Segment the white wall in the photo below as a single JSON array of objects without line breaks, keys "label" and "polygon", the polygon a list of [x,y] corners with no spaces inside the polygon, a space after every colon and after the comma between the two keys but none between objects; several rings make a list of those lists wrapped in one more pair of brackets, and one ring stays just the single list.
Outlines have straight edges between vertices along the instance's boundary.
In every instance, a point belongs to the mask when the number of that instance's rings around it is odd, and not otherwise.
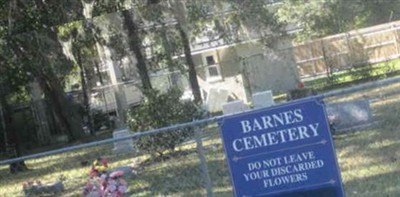
[{"label": "white wall", "polygon": [[[251,102],[251,95],[257,92],[272,90],[275,95],[279,93],[285,93],[289,90],[295,88],[299,78],[296,65],[291,54],[267,48],[258,42],[253,42],[242,44],[226,48],[212,50],[194,56],[195,62],[197,66],[198,76],[200,86],[207,96],[211,89],[216,89],[227,90],[231,98],[243,100],[246,103]],[[221,68],[222,80],[211,82],[207,81],[206,75],[204,73],[204,62],[202,57],[213,53],[217,55],[219,64]],[[275,46],[286,46],[286,43],[278,44]]]}]

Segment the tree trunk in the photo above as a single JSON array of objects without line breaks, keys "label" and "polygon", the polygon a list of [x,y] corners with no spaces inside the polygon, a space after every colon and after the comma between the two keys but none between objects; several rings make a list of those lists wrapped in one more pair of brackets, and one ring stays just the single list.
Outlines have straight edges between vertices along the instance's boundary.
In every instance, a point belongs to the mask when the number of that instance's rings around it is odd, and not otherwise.
[{"label": "tree trunk", "polygon": [[190,44],[189,39],[186,32],[185,32],[180,24],[179,25],[178,23],[177,28],[181,37],[182,42],[184,50],[185,57],[189,72],[189,81],[191,86],[192,94],[193,94],[195,103],[200,104],[202,103],[200,88],[197,78],[197,74],[196,70],[195,65],[192,58]]},{"label": "tree trunk", "polygon": [[[0,102],[3,118],[4,118],[3,127],[4,128],[8,138],[7,140],[6,147],[6,152],[9,154],[10,158],[13,158],[22,156],[22,150],[20,136],[19,132],[14,128],[13,121],[13,114],[12,110],[7,101],[6,94],[2,91],[0,93]],[[10,171],[12,174],[28,170],[28,169],[24,161],[20,161],[12,163],[11,163],[9,167]],[[2,90],[3,90],[2,86],[1,89]]]},{"label": "tree trunk", "polygon": [[[61,81],[51,67],[51,63],[46,55],[47,54],[43,54],[43,59],[44,69],[34,69],[36,72],[36,76],[38,76],[39,82],[46,96],[51,99],[51,104],[53,105],[53,109],[58,118],[66,129],[68,134],[71,141],[79,140],[84,134],[82,127],[82,119],[78,111],[78,107],[73,104],[73,101],[68,99],[64,91]],[[63,54],[61,45],[58,41],[58,35],[54,31],[49,29],[46,33],[46,37],[54,42],[57,46],[53,50],[57,50],[59,54]],[[41,52],[45,53],[46,51]],[[62,58],[63,56],[59,57]]]},{"label": "tree trunk", "polygon": [[39,82],[46,96],[50,99],[50,103],[57,117],[60,122],[61,126],[65,128],[69,136],[70,140],[74,141],[79,139],[83,136],[82,123],[81,119],[78,114],[76,107],[72,105],[72,101],[69,101],[65,95],[61,85],[60,85],[58,80],[54,79],[50,79],[44,73],[40,72],[37,74]]},{"label": "tree trunk", "polygon": [[81,55],[80,51],[78,51],[76,61],[77,59],[77,64],[80,70],[80,74],[82,90],[83,98],[84,116],[85,116],[84,120],[84,124],[88,127],[89,130],[92,135],[94,134],[94,131],[92,122],[92,118],[91,114],[89,100],[88,95],[87,80],[86,82],[85,70],[82,64]]},{"label": "tree trunk", "polygon": [[132,12],[129,10],[126,10],[122,11],[123,21],[124,19],[124,25],[128,33],[129,47],[131,51],[133,51],[136,57],[137,61],[137,66],[142,83],[143,89],[146,90],[151,90],[152,88],[151,82],[148,74],[148,70],[146,65],[146,61],[141,49],[142,40],[140,38],[137,24],[134,21]]},{"label": "tree trunk", "polygon": [[50,144],[52,140],[51,135],[51,133],[48,120],[48,116],[46,113],[46,107],[47,107],[42,97],[43,92],[39,84],[36,79],[34,81],[29,83],[29,90],[31,97],[31,111],[34,118],[35,123],[36,127],[36,133],[37,139],[40,145],[46,145]]},{"label": "tree trunk", "polygon": [[170,0],[172,11],[178,23],[176,26],[181,38],[182,43],[187,66],[188,66],[189,80],[189,81],[194,99],[194,102],[201,105],[202,101],[200,87],[197,78],[197,74],[196,70],[195,65],[192,58],[190,44],[190,32],[189,23],[187,20],[187,12],[188,12],[185,5],[185,2],[180,0]]},{"label": "tree trunk", "polygon": [[167,35],[167,31],[165,26],[163,26],[161,30],[161,34],[162,44],[165,51],[166,59],[168,66],[168,70],[170,73],[170,77],[171,85],[174,86],[178,85],[178,79],[179,81],[178,75],[179,74],[175,72],[175,66],[172,57],[171,49],[169,41]]},{"label": "tree trunk", "polygon": [[[38,51],[33,51],[32,47],[29,43],[13,42],[9,42],[9,45],[17,57],[26,61],[40,61],[41,66],[24,65],[38,80],[40,86],[47,98],[49,98],[51,106],[59,121],[60,126],[66,130],[71,140],[76,140],[83,136],[81,116],[80,118],[78,111],[67,98],[60,81],[54,72],[46,50],[49,50],[48,48],[34,48]],[[55,47],[50,50],[52,50],[62,51],[62,46],[58,43],[57,34],[49,29],[42,36],[59,44]],[[32,32],[31,37],[34,37],[33,40],[38,38],[37,32]],[[32,60],[32,54],[35,54],[35,58]]]},{"label": "tree trunk", "polygon": [[4,111],[2,106],[0,102],[0,113],[1,129],[3,137],[3,143],[1,143],[1,146],[0,144],[2,150],[7,150],[8,144],[8,136],[6,127],[5,123],[6,124],[4,115]]}]

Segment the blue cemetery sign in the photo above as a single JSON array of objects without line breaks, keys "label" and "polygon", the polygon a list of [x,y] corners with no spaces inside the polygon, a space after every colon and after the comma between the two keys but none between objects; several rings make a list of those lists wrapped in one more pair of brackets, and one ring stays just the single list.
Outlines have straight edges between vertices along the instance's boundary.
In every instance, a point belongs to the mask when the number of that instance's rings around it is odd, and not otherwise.
[{"label": "blue cemetery sign", "polygon": [[226,117],[220,123],[224,145],[236,197],[307,197],[345,197],[337,161],[322,97],[313,97],[306,99],[300,100],[269,108],[262,109]]}]

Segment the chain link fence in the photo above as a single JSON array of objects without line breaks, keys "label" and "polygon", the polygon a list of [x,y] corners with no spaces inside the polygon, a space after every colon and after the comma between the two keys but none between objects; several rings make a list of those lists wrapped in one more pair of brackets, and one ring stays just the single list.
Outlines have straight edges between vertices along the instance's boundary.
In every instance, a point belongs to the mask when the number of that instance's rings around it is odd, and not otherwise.
[{"label": "chain link fence", "polygon": [[[91,174],[96,170],[99,174],[104,170],[110,173],[118,169],[125,171],[124,178],[128,189],[124,196],[172,196],[176,197],[199,196],[210,196],[223,197],[233,196],[232,188],[218,124],[223,124],[223,115],[210,118],[134,134],[83,144],[32,155],[0,161],[0,196],[86,196],[88,188],[103,187],[91,179]],[[400,137],[398,133],[400,113],[399,97],[400,77],[339,90],[324,94],[326,105],[332,109],[327,111],[330,118],[340,167],[347,196],[354,197],[399,196],[400,192],[398,171],[400,171]],[[189,139],[175,147],[174,151],[166,150],[157,155],[145,153],[137,148],[129,146],[142,138],[175,131],[184,128],[190,128],[193,133]],[[16,168],[23,163],[27,168],[23,172],[11,173],[11,168]],[[113,183],[108,184],[118,185],[116,189],[125,184],[117,175],[115,179],[120,185]],[[105,164],[102,159],[107,160],[107,168],[101,169]],[[122,146],[127,149],[117,149]]]}]

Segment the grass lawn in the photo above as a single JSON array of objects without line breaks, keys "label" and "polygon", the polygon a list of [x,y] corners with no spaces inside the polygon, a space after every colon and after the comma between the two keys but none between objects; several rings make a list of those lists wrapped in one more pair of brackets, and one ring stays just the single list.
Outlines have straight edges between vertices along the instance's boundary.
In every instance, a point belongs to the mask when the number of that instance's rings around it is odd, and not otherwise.
[{"label": "grass lawn", "polygon": [[347,195],[357,197],[374,197],[378,196],[393,197],[400,196],[400,187],[398,184],[400,180],[400,140],[399,125],[398,121],[400,117],[400,101],[397,95],[379,102],[375,102],[372,106],[374,113],[379,114],[377,119],[381,122],[377,128],[358,132],[351,134],[337,136],[335,140],[338,156]]},{"label": "grass lawn", "polygon": [[[206,196],[196,148],[194,141],[190,141],[176,148],[176,152],[166,152],[163,160],[150,158],[149,155],[121,154],[115,154],[112,150],[113,144],[103,145],[72,152],[26,161],[27,165],[33,170],[13,175],[9,174],[7,166],[0,166],[0,196],[22,196],[22,183],[28,180],[40,180],[44,182],[53,181],[64,176],[66,189],[62,196],[81,196],[83,187],[88,177],[89,166],[82,165],[83,161],[91,161],[100,156],[110,159],[110,168],[125,165],[133,165],[137,172],[134,178],[128,179],[129,184],[130,196],[141,197],[168,196],[175,197]],[[380,121],[379,126],[375,128],[345,134],[335,135],[334,139],[347,197],[375,197],[379,196],[392,197],[400,196],[400,141],[399,124],[400,114],[400,98],[396,95],[390,95],[400,87],[397,83],[393,85],[357,93],[339,98],[333,98],[328,102],[355,99],[365,96],[372,98],[389,95],[383,99],[372,102],[371,107],[376,119]],[[216,125],[208,125],[204,133],[203,143],[210,176],[213,183],[213,192],[215,197],[232,197],[232,190],[228,170],[218,129]]]}]

